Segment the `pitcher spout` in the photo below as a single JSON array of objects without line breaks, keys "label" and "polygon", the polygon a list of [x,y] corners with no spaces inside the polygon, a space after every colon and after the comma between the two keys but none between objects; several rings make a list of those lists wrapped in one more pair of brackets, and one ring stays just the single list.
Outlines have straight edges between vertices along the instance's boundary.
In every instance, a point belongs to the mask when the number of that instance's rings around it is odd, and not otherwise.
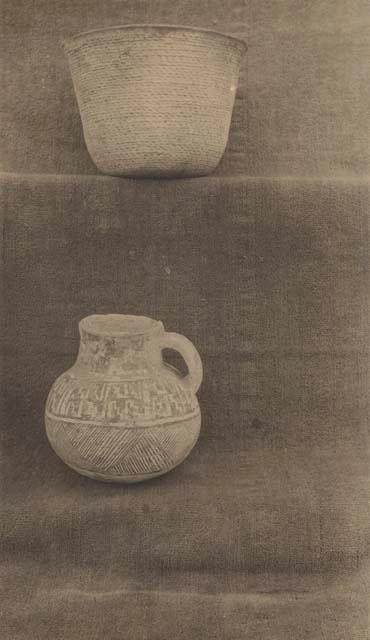
[{"label": "pitcher spout", "polygon": [[88,368],[95,373],[107,373],[112,375],[121,374],[122,370],[133,369],[142,372],[160,361],[160,351],[156,344],[160,334],[164,332],[164,328],[161,322],[141,316],[114,314],[95,314],[82,319],[79,324],[80,340],[80,348],[76,364]]}]

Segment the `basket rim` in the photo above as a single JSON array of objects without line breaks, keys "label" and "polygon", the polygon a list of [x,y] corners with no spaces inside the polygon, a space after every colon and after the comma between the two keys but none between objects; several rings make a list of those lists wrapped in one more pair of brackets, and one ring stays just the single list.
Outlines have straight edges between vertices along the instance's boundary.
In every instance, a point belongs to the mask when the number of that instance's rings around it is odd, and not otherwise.
[{"label": "basket rim", "polygon": [[183,31],[198,32],[216,36],[233,41],[243,46],[246,51],[248,47],[246,43],[243,39],[215,30],[207,28],[183,25],[177,25],[162,23],[131,23],[133,24],[121,25],[116,25],[104,27],[99,27],[80,32],[67,37],[62,41],[64,45],[86,36],[106,32],[135,29],[166,29],[176,31]]}]

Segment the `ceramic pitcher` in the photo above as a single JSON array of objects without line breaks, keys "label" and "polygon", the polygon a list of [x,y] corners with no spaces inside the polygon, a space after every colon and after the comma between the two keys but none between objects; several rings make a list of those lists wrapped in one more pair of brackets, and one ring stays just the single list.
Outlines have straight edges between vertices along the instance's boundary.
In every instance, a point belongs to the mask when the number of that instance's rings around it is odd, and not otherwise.
[{"label": "ceramic pitcher", "polygon": [[[45,418],[47,435],[52,448],[63,461],[79,473],[103,481],[132,483],[145,480],[166,473],[185,459],[198,439],[201,419],[196,393],[201,383],[203,371],[200,356],[191,342],[181,334],[165,332],[162,322],[141,316],[110,314],[88,316],[79,322],[80,344],[77,360],[74,365],[57,379],[51,389],[47,401]],[[164,362],[161,351],[166,348],[177,350],[187,363],[188,374],[183,376],[174,368]]]}]

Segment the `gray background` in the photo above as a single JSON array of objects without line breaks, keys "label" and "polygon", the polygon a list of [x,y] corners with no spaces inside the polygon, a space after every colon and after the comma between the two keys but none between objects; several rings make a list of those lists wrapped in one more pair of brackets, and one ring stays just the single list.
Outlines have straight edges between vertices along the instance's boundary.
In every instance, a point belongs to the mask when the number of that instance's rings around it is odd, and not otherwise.
[{"label": "gray background", "polygon": [[[367,2],[145,2],[2,2],[3,106],[1,201],[3,240],[3,403],[1,551],[3,638],[9,640],[50,639],[61,640],[199,638],[282,640],[369,640],[369,353],[370,323],[369,36],[370,8]],[[247,38],[248,46],[227,152],[214,177],[187,180],[139,181],[99,176],[87,154],[67,64],[58,40],[65,35],[96,26],[139,21],[183,23],[214,28]],[[47,393],[54,379],[71,365],[78,349],[78,319],[93,312],[142,313],[162,320],[167,330],[181,332],[191,338],[203,357],[205,376],[199,396],[203,418],[202,436],[194,452],[178,469],[156,481],[132,487],[112,487],[80,477],[64,466],[51,450],[44,435],[43,412]]]},{"label": "gray background", "polygon": [[61,42],[64,37],[97,26],[142,22],[160,22],[191,25],[217,29],[244,38],[249,47],[242,74],[228,152],[218,174],[339,176],[370,175],[370,130],[369,115],[370,93],[370,10],[368,0],[315,0],[311,2],[300,0],[188,0],[171,2],[167,0],[108,0],[103,3],[92,0],[2,0],[2,80],[6,87],[1,96],[3,113],[2,168],[7,171],[59,173],[97,173],[83,142],[77,106]]}]

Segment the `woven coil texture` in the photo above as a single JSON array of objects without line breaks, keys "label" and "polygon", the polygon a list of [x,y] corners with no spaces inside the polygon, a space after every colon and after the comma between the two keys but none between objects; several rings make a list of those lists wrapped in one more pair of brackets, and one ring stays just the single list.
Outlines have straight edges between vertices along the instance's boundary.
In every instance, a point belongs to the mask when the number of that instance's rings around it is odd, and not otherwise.
[{"label": "woven coil texture", "polygon": [[127,176],[186,176],[207,175],[215,169],[226,148],[238,81],[240,64],[246,46],[242,41],[210,31],[160,26],[133,26],[93,31],[70,38],[65,44],[82,121],[86,145],[93,160],[100,171],[107,174]]}]

